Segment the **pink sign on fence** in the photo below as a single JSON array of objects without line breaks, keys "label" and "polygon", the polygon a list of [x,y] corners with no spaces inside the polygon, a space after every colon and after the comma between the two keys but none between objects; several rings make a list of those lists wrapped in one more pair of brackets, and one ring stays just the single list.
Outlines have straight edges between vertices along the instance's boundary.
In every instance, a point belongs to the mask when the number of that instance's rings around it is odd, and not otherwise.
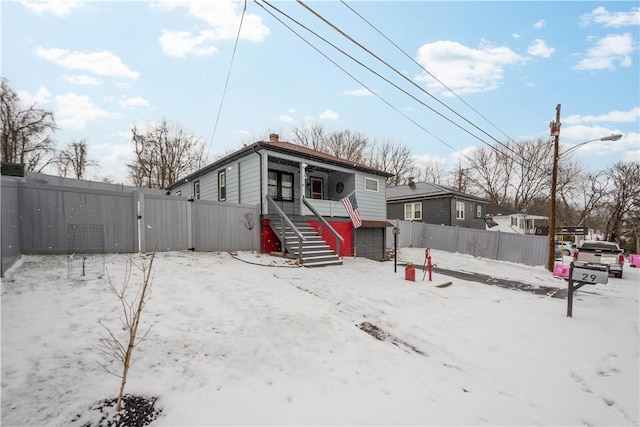
[{"label": "pink sign on fence", "polygon": [[569,265],[561,264],[555,264],[553,274],[554,276],[563,278],[567,278],[569,277],[570,267]]},{"label": "pink sign on fence", "polygon": [[629,257],[629,262],[631,266],[640,268],[640,255],[638,254],[630,254]]}]

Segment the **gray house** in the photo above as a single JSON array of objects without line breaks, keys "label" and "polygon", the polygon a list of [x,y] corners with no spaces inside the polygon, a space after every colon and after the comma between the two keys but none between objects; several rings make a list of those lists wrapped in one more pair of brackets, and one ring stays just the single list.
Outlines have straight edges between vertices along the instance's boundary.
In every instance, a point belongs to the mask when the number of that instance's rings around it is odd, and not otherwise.
[{"label": "gray house", "polygon": [[485,211],[489,201],[475,196],[426,182],[415,182],[411,179],[407,185],[392,187],[387,188],[387,218],[392,219],[409,220],[442,225],[481,229],[485,230]]},{"label": "gray house", "polygon": [[[342,263],[339,256],[361,256],[373,259],[382,259],[385,254],[385,227],[393,226],[386,221],[386,191],[385,182],[392,174],[314,150],[279,140],[278,134],[270,134],[270,141],[257,141],[209,165],[166,188],[169,194],[187,197],[194,200],[201,199],[230,203],[259,204],[261,235],[261,248],[262,252],[282,251],[298,258],[303,265],[310,266]],[[359,214],[359,218],[351,219],[343,199],[349,199]]]}]

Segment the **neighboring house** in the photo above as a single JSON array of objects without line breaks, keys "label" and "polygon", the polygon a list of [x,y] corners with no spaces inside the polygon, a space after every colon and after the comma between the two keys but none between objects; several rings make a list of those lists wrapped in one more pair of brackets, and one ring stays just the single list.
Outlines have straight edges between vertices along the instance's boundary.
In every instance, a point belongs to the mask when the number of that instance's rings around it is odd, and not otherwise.
[{"label": "neighboring house", "polygon": [[[315,240],[319,236],[311,236],[307,229],[311,226],[334,253],[339,245],[339,256],[361,256],[373,259],[382,259],[385,255],[385,226],[393,226],[386,221],[385,182],[392,174],[308,148],[279,140],[278,134],[271,134],[269,141],[259,141],[247,146],[199,170],[167,188],[169,194],[192,198],[230,203],[258,204],[261,215],[261,248],[263,252],[279,251],[283,249],[282,223],[286,234],[284,248],[307,266],[332,260]],[[362,223],[361,227],[355,228],[341,200],[354,194]],[[299,248],[299,235],[304,235],[303,250]],[[341,237],[336,239],[334,231]]]},{"label": "neighboring house", "polygon": [[548,217],[544,216],[532,215],[520,212],[512,208],[501,206],[492,201],[487,207],[486,213],[487,223],[487,230],[498,231],[522,234],[536,234],[536,227],[546,226],[548,229]]},{"label": "neighboring house", "polygon": [[485,212],[488,200],[430,183],[422,182],[414,182],[410,179],[409,184],[405,185],[387,188],[387,217],[391,219],[410,220],[428,223],[479,229],[485,229]]}]

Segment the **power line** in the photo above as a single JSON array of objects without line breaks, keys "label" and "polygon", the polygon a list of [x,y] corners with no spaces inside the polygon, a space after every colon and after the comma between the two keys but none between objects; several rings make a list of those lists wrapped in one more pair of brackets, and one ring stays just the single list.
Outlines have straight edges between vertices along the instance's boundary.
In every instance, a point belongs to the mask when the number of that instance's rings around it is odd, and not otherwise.
[{"label": "power line", "polygon": [[[275,15],[261,4],[254,0],[255,3],[262,8],[274,18],[297,36],[308,45],[320,54],[355,81],[367,89],[375,96],[391,108],[413,123],[418,127],[442,143],[449,148],[470,160],[468,157],[451,146],[441,139],[434,135],[428,130],[401,111],[383,98],[354,76],[306,39],[278,17]],[[265,1],[264,3],[304,28],[311,32],[313,32],[284,13],[274,6]],[[317,37],[321,38],[321,37],[316,34]]]},{"label": "power line", "polygon": [[[296,0],[298,4],[299,4],[328,25],[344,37],[385,65],[393,71],[411,84],[469,124],[515,155],[525,160],[525,159],[508,146],[498,140],[444,103],[410,79],[370,50],[347,34],[339,28],[309,7],[301,0]],[[482,139],[468,131],[458,124],[432,108],[427,107],[459,128],[465,131],[492,149],[495,148]]]},{"label": "power line", "polygon": [[508,139],[513,142],[515,141],[490,120],[467,102],[452,89],[425,68],[405,51],[382,32],[375,26],[350,6],[343,0],[340,0],[342,4],[352,11],[355,14],[359,17],[379,34],[400,51],[409,59],[431,77],[446,89],[459,100],[485,120],[501,133]]},{"label": "power line", "polygon": [[[335,49],[392,86],[404,93],[420,104],[429,109],[465,132],[492,148],[492,146],[470,131],[434,109],[399,86],[358,60],[301,23],[280,10],[268,2],[263,0],[264,3],[298,25],[314,35],[318,38],[331,46]],[[319,52],[337,66],[344,72],[366,88],[372,93],[389,105],[391,105],[369,88],[354,77],[343,68],[337,65],[334,61],[330,59],[309,42],[293,30],[274,15],[269,12],[276,19],[292,31],[313,48]],[[472,161],[471,159],[439,138],[436,139],[462,156]],[[433,134],[420,125],[417,125],[431,135],[435,137]],[[417,123],[404,114],[400,113],[415,124]],[[399,112],[395,107],[391,107],[395,110]]]},{"label": "power line", "polygon": [[230,63],[224,87],[223,92],[218,111],[216,119],[210,141],[207,151],[205,159],[208,159],[209,154],[214,137],[215,136],[224,102],[233,64],[237,48],[242,27],[244,18],[246,11],[247,4],[246,0],[244,0],[244,6],[242,12],[234,46]]}]

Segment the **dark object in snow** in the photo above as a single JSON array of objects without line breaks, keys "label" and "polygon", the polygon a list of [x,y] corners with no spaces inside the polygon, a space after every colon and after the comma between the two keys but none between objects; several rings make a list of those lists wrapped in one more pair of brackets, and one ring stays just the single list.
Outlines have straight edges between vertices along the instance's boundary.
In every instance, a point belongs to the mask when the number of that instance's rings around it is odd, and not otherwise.
[{"label": "dark object in snow", "polygon": [[[154,408],[157,397],[149,397],[130,395],[123,396],[123,406],[120,412],[115,413],[116,398],[103,400],[96,403],[88,408],[89,412],[98,412],[98,414],[78,414],[70,424],[73,425],[79,422],[83,422],[82,427],[143,427],[148,425],[158,417],[162,410]],[[91,420],[87,422],[87,418]]]},{"label": "dark object in snow", "polygon": [[360,329],[370,335],[376,339],[381,341],[385,341],[389,342],[398,347],[404,349],[402,350],[413,352],[423,356],[427,356],[425,353],[414,346],[398,338],[383,330],[377,326],[368,322],[364,322],[356,326]]}]

